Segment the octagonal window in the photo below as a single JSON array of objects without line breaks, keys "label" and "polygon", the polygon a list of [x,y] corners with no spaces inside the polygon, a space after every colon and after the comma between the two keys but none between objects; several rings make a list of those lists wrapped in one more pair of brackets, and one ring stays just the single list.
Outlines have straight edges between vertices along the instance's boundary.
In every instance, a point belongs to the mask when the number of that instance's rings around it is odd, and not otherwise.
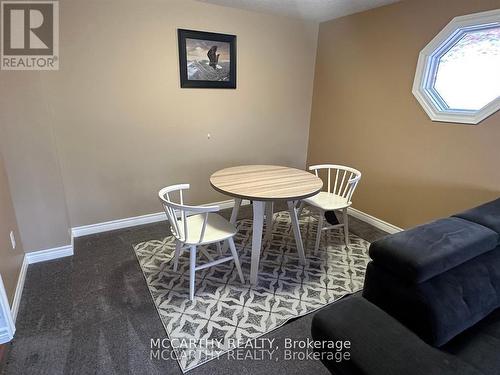
[{"label": "octagonal window", "polygon": [[500,9],[456,18],[449,23],[420,53],[413,89],[414,95],[432,120],[475,124],[500,109]]},{"label": "octagonal window", "polygon": [[479,110],[500,96],[500,26],[466,33],[443,55],[439,59],[434,87],[450,109]]}]

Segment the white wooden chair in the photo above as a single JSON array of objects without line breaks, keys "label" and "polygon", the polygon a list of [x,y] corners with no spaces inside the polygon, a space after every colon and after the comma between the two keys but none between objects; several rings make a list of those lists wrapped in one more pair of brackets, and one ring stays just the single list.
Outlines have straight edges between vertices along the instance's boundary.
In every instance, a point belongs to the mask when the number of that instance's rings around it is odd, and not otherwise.
[{"label": "white wooden chair", "polygon": [[[220,206],[189,206],[184,204],[183,191],[190,188],[190,184],[180,184],[162,188],[159,193],[159,197],[169,221],[172,233],[176,240],[176,244],[174,258],[174,271],[176,271],[178,266],[178,261],[181,250],[190,249],[190,299],[194,299],[195,277],[195,272],[199,270],[225,262],[234,260],[241,282],[245,282],[236,250],[233,238],[237,231],[234,225],[229,222],[221,216],[215,213],[220,210]],[[210,244],[216,244],[219,251],[219,255],[222,255],[221,248],[221,242],[227,241],[232,255],[215,260],[206,252],[205,247]],[[200,246],[200,251],[211,261],[196,267],[196,255],[198,246]],[[179,203],[172,202],[172,195],[177,194],[178,191]]]},{"label": "white wooden chair", "polygon": [[[323,191],[312,197],[304,199],[299,206],[299,218],[305,205],[307,205],[319,212],[318,226],[314,251],[318,251],[320,243],[322,231],[344,227],[345,245],[349,247],[349,234],[347,209],[351,204],[351,200],[354,192],[361,178],[361,172],[353,168],[345,166],[330,164],[317,165],[311,166],[308,169],[315,172],[316,176],[320,177],[320,171],[326,170],[327,180],[327,191]],[[324,227],[323,225],[324,219],[324,215],[326,211],[342,211],[343,219],[341,223]]]}]

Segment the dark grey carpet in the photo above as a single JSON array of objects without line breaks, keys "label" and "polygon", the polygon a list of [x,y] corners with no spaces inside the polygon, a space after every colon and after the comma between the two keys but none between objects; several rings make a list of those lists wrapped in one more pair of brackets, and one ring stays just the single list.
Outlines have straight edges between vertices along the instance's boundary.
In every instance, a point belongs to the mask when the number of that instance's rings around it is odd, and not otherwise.
[{"label": "dark grey carpet", "polygon": [[[156,238],[163,238],[169,234],[165,223],[159,223],[79,238],[75,240],[75,256],[29,266],[18,318],[15,339],[7,347],[7,354],[0,372],[5,375],[30,374],[182,374],[177,361],[170,357],[170,349],[165,349],[162,354],[165,359],[151,359],[151,340],[165,338],[166,334],[158,316],[132,248],[132,244]],[[320,362],[312,360],[283,360],[284,354],[283,350],[285,338],[300,339],[310,337],[311,314],[290,322],[265,336],[275,340],[274,345],[280,347],[271,360],[247,360],[243,362],[224,356],[189,372],[194,375],[223,374],[329,374]],[[350,226],[353,233],[371,242],[386,234],[351,217]],[[250,213],[249,207],[243,207],[240,217],[247,217]]]}]

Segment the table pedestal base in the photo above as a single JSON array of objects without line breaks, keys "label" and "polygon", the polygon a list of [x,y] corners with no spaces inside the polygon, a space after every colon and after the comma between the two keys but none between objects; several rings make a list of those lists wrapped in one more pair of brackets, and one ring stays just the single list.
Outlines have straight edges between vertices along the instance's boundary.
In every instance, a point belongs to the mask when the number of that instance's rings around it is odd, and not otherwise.
[{"label": "table pedestal base", "polygon": [[[253,200],[253,222],[252,245],[250,280],[251,285],[256,285],[258,280],[258,275],[259,263],[261,251],[264,222],[264,218],[266,211],[266,202]],[[305,257],[303,245],[296,208],[296,201],[288,201],[287,203],[290,216],[300,262],[303,266],[305,263]],[[268,206],[266,222],[266,237],[270,237],[272,228],[272,202],[267,202]],[[233,209],[230,221],[235,224],[241,203],[241,199],[235,199],[235,205]]]}]

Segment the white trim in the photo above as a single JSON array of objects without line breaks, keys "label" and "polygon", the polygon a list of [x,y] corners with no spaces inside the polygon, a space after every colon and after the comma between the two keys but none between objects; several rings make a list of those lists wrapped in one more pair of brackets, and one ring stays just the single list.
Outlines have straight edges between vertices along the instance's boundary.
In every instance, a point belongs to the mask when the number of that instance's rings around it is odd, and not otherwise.
[{"label": "white trim", "polygon": [[[158,212],[156,213],[148,214],[139,216],[126,218],[104,222],[82,226],[72,228],[72,237],[74,238],[94,234],[120,229],[158,222],[167,220],[165,212]],[[202,205],[205,206],[211,206],[218,205],[222,209],[232,208],[234,205],[234,199],[222,201]],[[247,201],[243,201],[242,206],[250,203]]]},{"label": "white trim", "polygon": [[25,253],[19,274],[11,309],[11,313],[13,321],[16,321],[24,286],[28,265],[61,258],[73,255],[73,246],[71,245],[61,247]]},{"label": "white trim", "polygon": [[72,228],[72,237],[74,238],[84,236],[120,229],[141,225],[153,223],[161,221],[166,219],[165,214],[161,212],[149,214],[139,216],[120,219],[104,222],[82,226]]},{"label": "white trim", "polygon": [[0,326],[0,344],[3,344],[12,340],[14,336],[15,332],[15,327],[14,322],[11,311],[9,305],[8,297],[7,297],[3,282],[1,275],[0,276],[0,314],[5,322],[5,326]]},{"label": "white trim", "polygon": [[18,312],[23,291],[25,280],[26,275],[28,267],[28,259],[25,253],[19,274],[18,279],[16,286],[15,292],[11,308],[11,312],[13,321],[16,322]]},{"label": "white trim", "polygon": [[[100,223],[84,226],[72,228],[71,245],[64,246],[56,248],[26,253],[20,270],[17,283],[11,310],[11,315],[14,323],[16,320],[23,291],[28,265],[65,257],[72,256],[74,252],[73,247],[73,239],[77,237],[140,225],[166,220],[166,216],[164,212],[150,214]],[[234,200],[225,200],[225,201],[210,203],[206,206],[219,205],[221,209],[233,208],[234,204]],[[247,205],[250,201],[242,201],[242,205]],[[4,333],[0,332],[0,340],[4,337]]]},{"label": "white trim", "polygon": [[[14,325],[16,320],[24,286],[28,265],[69,256],[73,255],[73,238],[76,237],[140,225],[167,220],[164,212],[150,214],[128,218],[85,226],[72,228],[72,234],[71,245],[50,249],[26,253],[21,267],[11,308],[11,316]],[[384,231],[393,234],[404,230],[375,217],[353,208],[349,207],[348,212],[351,216],[355,217]],[[205,205],[219,205],[222,210],[234,207],[234,200],[227,200],[225,201],[211,203]],[[0,341],[9,337],[0,330]],[[247,200],[243,200],[241,205],[247,205],[251,203]]]},{"label": "white trim", "polygon": [[73,249],[72,245],[65,246],[49,249],[38,251],[26,253],[25,255],[28,264],[33,264],[46,261],[57,259],[73,255]]},{"label": "white trim", "polygon": [[458,39],[462,37],[464,30],[475,26],[488,25],[500,25],[500,9],[499,9],[456,17],[443,28],[424,48],[419,55],[413,86],[412,90],[413,94],[421,105],[432,121],[452,122],[470,124],[476,124],[488,117],[500,109],[500,97],[491,102],[481,109],[476,111],[460,111],[447,109],[445,105],[440,104],[438,100],[430,92],[430,87],[433,83],[435,70],[436,70],[439,58],[446,50],[444,47],[451,45]]},{"label": "white trim", "polygon": [[396,226],[366,213],[351,207],[349,207],[348,210],[349,215],[350,215],[377,228],[391,234],[397,233],[403,231],[403,229]]},{"label": "white trim", "polygon": [[11,333],[5,330],[1,329],[0,330],[0,344],[4,344],[12,340],[13,339],[13,335],[9,334]]}]

